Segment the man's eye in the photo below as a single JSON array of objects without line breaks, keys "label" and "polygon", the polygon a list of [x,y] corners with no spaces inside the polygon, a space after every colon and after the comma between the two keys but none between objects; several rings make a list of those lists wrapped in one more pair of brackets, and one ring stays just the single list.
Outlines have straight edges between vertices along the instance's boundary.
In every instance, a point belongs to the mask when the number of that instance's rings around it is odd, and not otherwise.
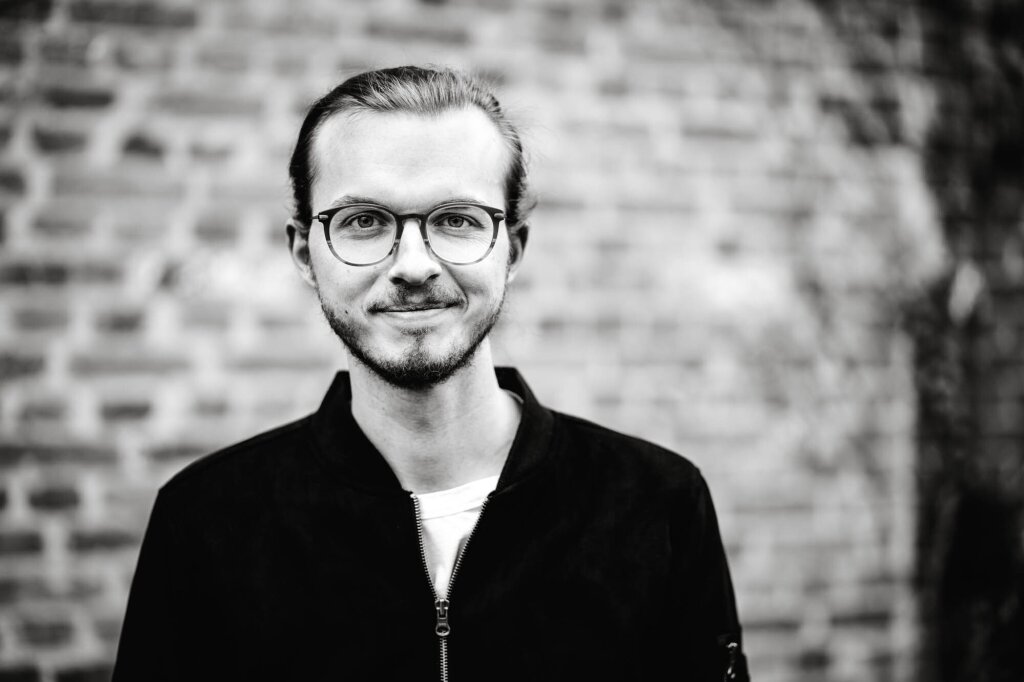
[{"label": "man's eye", "polygon": [[457,214],[449,214],[441,218],[440,224],[445,227],[456,228],[466,228],[474,226],[476,223],[466,216]]},{"label": "man's eye", "polygon": [[365,229],[367,229],[379,226],[382,222],[379,217],[368,213],[364,213],[352,217],[348,219],[347,224],[354,227]]}]

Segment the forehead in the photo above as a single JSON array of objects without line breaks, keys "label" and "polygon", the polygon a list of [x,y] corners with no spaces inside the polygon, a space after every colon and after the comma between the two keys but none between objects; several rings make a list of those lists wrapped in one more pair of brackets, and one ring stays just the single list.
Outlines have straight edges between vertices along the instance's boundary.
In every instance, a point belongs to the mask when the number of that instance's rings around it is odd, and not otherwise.
[{"label": "forehead", "polygon": [[315,211],[343,196],[371,197],[399,209],[422,208],[427,204],[455,196],[471,198],[501,206],[504,200],[504,177],[508,162],[509,151],[496,125],[479,109],[472,107],[429,116],[404,112],[361,112],[335,114],[322,123],[313,141],[312,150],[315,178],[312,189]]}]

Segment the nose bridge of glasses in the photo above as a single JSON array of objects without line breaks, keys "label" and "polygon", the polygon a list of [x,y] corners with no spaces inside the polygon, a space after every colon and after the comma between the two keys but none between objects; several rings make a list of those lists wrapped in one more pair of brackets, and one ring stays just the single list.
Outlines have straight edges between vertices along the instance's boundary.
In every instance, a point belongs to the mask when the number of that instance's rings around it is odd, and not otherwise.
[{"label": "nose bridge of glasses", "polygon": [[405,215],[396,215],[397,226],[396,245],[396,251],[408,250],[409,246],[404,246],[404,243],[411,239],[414,243],[420,241],[422,250],[428,255],[432,255],[426,233],[426,222],[427,216],[419,214],[407,214]]}]

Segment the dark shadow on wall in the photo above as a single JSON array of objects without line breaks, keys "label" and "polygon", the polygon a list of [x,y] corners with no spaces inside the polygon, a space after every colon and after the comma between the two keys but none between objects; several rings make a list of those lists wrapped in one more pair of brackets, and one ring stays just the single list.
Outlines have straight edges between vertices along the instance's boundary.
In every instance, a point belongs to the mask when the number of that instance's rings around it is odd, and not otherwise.
[{"label": "dark shadow on wall", "polygon": [[934,85],[936,110],[924,151],[927,177],[952,259],[950,271],[911,307],[907,318],[916,349],[915,366],[919,405],[919,467],[918,582],[923,630],[919,679],[931,682],[1024,680],[1024,470],[1024,3],[1020,0],[932,0],[920,8],[924,36],[924,76]]},{"label": "dark shadow on wall", "polygon": [[[951,261],[945,273],[908,304],[904,318],[915,349],[915,380],[918,397],[918,509],[916,585],[920,607],[921,633],[918,679],[924,682],[1007,682],[1024,680],[1024,288],[1024,0],[918,0],[914,3],[846,3],[839,0],[814,0],[833,24],[875,95],[867,106],[853,106],[841,111],[855,145],[901,142],[899,110],[880,106],[892,78],[920,76],[934,95],[934,111],[921,153],[927,180]],[[916,35],[903,35],[909,18]]]}]

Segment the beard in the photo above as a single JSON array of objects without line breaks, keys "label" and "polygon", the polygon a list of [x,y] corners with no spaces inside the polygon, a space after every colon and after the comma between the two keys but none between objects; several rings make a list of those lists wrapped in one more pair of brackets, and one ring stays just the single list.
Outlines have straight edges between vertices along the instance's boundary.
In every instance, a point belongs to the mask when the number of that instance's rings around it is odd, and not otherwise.
[{"label": "beard", "polygon": [[378,353],[377,349],[367,344],[357,326],[344,320],[322,295],[318,286],[317,295],[324,315],[332,329],[352,356],[388,383],[398,388],[421,391],[445,382],[472,361],[480,345],[490,332],[500,317],[505,297],[504,288],[497,303],[485,317],[475,322],[453,346],[440,352],[431,352],[428,346],[430,330],[424,329],[414,331],[406,335],[412,339],[412,347],[400,357],[386,357]]}]

